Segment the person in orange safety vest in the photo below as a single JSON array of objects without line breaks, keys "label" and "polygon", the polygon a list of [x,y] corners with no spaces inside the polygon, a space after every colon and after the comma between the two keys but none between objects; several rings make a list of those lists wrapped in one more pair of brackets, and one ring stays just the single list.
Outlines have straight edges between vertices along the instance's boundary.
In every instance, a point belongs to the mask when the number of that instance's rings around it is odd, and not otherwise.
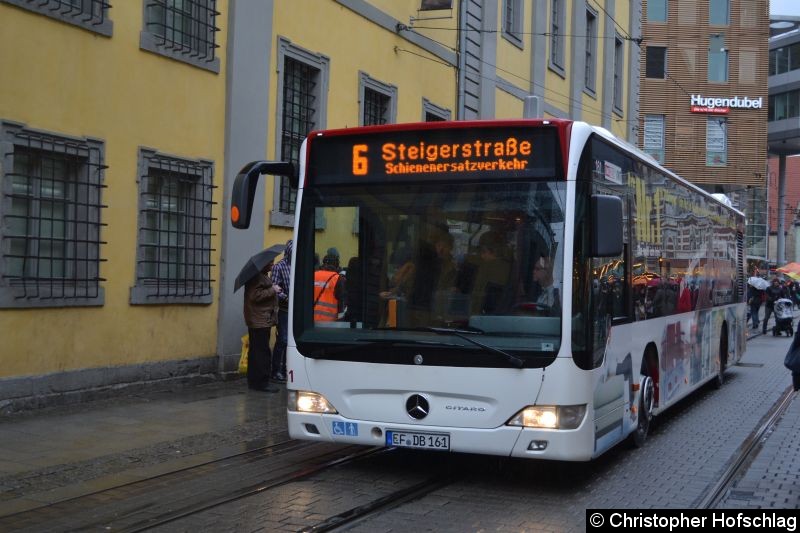
[{"label": "person in orange safety vest", "polygon": [[339,272],[339,257],[330,253],[323,258],[322,267],[314,273],[314,321],[337,321],[344,297],[344,278]]}]

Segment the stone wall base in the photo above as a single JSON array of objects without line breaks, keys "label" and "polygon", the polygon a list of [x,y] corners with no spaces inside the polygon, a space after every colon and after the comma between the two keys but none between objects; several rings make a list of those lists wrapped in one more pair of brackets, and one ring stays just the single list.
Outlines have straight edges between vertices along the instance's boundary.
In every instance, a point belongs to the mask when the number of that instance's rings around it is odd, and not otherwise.
[{"label": "stone wall base", "polygon": [[0,379],[0,415],[61,405],[67,405],[176,387],[239,378],[238,369],[239,354],[232,354],[162,362],[78,370],[50,374]]}]

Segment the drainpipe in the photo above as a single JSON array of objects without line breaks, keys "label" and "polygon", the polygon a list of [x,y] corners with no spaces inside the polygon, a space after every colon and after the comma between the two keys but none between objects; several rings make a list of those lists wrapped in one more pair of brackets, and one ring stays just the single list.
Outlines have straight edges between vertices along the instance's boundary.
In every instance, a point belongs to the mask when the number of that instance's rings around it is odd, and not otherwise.
[{"label": "drainpipe", "polygon": [[778,196],[777,246],[777,267],[786,264],[785,257],[785,212],[786,190],[786,154],[782,153],[779,156]]}]

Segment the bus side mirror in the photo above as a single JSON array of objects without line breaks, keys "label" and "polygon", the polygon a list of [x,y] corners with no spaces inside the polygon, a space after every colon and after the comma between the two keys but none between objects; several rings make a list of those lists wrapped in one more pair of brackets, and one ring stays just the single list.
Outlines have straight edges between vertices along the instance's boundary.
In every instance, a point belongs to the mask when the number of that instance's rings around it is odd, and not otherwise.
[{"label": "bus side mirror", "polygon": [[591,200],[592,231],[591,248],[591,257],[605,257],[620,256],[623,252],[623,202],[619,197],[607,195],[592,195]]},{"label": "bus side mirror", "polygon": [[230,215],[232,224],[235,228],[244,229],[249,227],[256,188],[259,176],[265,174],[288,177],[293,188],[298,188],[298,177],[292,163],[279,161],[274,162],[266,161],[253,161],[242,168],[235,178],[232,191]]}]

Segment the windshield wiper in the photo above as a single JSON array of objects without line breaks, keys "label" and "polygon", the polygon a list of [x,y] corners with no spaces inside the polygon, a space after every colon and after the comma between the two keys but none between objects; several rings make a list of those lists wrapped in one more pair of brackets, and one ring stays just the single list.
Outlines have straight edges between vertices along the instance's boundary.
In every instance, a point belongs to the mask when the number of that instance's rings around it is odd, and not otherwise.
[{"label": "windshield wiper", "polygon": [[452,335],[466,341],[487,351],[501,355],[515,368],[523,368],[524,364],[523,360],[501,349],[487,345],[465,335],[468,334],[483,334],[484,332],[478,328],[462,329],[435,327],[413,327],[411,328],[375,328],[379,330],[412,331],[429,332],[441,335]]},{"label": "windshield wiper", "polygon": [[371,347],[402,344],[420,346],[447,347],[464,347],[456,343],[452,343],[429,341],[410,339],[389,339],[357,338],[353,340],[360,344],[349,344],[333,348],[321,348],[317,351],[318,355],[327,356],[338,355],[352,351],[371,348]]}]

